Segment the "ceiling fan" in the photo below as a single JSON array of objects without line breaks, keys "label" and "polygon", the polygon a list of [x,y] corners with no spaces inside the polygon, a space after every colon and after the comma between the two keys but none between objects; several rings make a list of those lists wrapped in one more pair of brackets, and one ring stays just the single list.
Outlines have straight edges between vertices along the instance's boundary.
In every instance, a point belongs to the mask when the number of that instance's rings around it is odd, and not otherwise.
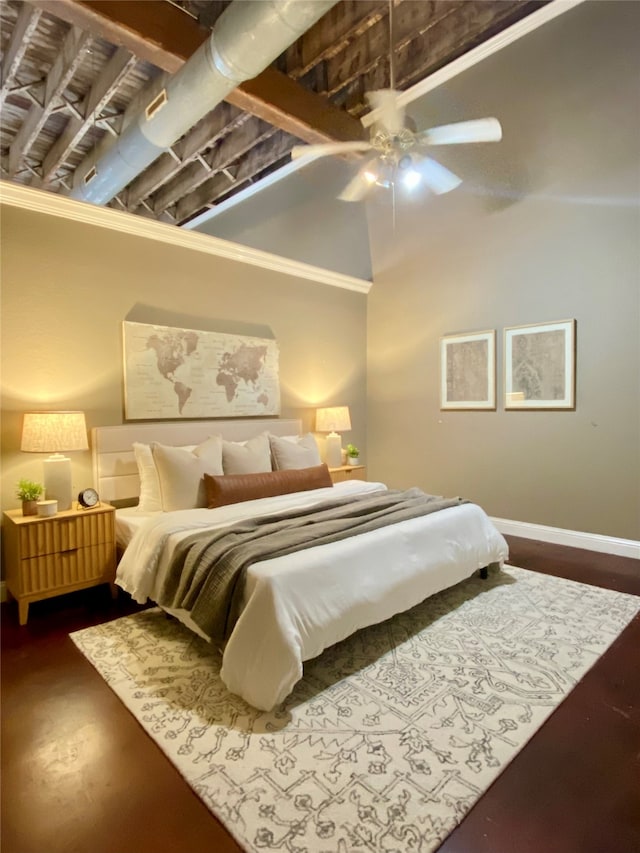
[{"label": "ceiling fan", "polygon": [[430,146],[501,141],[502,129],[497,118],[484,118],[454,123],[417,131],[410,120],[405,118],[405,109],[400,100],[401,92],[395,89],[393,18],[393,0],[390,0],[389,19],[390,49],[390,88],[369,92],[366,97],[372,108],[378,111],[378,117],[372,128],[369,140],[342,142],[294,147],[291,152],[292,159],[340,154],[351,152],[374,151],[374,156],[366,160],[357,173],[338,196],[342,201],[359,202],[376,186],[394,189],[400,182],[409,190],[423,183],[435,193],[442,194],[451,191],[461,183],[462,179],[425,153]]}]

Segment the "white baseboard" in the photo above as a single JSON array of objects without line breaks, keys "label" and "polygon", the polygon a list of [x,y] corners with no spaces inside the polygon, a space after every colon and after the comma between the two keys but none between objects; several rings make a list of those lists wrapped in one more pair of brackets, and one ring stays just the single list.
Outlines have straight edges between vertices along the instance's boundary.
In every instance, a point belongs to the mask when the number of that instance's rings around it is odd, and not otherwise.
[{"label": "white baseboard", "polygon": [[0,603],[6,602],[8,600],[6,583],[7,582],[4,581],[0,582]]},{"label": "white baseboard", "polygon": [[569,530],[541,525],[498,518],[491,518],[493,522],[502,534],[510,535],[533,539],[550,543],[563,545],[626,557],[640,559],[640,541],[620,538]]}]

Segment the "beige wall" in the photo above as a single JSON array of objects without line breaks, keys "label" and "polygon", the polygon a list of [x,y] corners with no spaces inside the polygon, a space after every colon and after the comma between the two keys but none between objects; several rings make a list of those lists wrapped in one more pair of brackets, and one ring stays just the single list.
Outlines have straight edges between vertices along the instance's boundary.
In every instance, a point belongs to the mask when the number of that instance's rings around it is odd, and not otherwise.
[{"label": "beige wall", "polygon": [[[420,128],[430,121],[489,115],[501,118],[505,140],[499,144],[433,150],[435,156],[466,179],[456,192],[411,206],[401,203],[392,240],[389,209],[376,205],[371,212],[374,284],[368,299],[368,444],[370,476],[398,486],[416,483],[432,493],[460,494],[477,501],[493,516],[624,538],[640,538],[640,110],[640,4],[620,3],[581,5],[433,93],[416,117]],[[577,319],[577,407],[575,412],[505,412],[502,403],[502,331],[505,326],[569,319]],[[447,333],[498,329],[498,412],[440,412],[439,407],[439,337]]]},{"label": "beige wall", "polygon": [[[84,409],[89,427],[123,423],[123,396],[121,326],[124,319],[276,338],[279,345],[282,417],[302,417],[305,428],[314,429],[315,407],[325,404],[349,404],[354,430],[343,438],[365,444],[365,374],[366,296],[359,294],[105,229],[5,206],[2,214],[2,509],[18,506],[14,493],[16,480],[24,475],[41,481],[41,456],[19,452],[22,412],[31,409]],[[89,452],[73,454],[74,488],[92,484]]]},{"label": "beige wall", "polygon": [[225,209],[215,208],[201,216],[194,230],[370,281],[371,277],[371,259],[365,205],[346,204],[337,198],[352,177],[353,165],[332,157],[311,162],[299,170]]},{"label": "beige wall", "polygon": [[[122,422],[121,321],[127,319],[275,336],[280,345],[283,416],[302,416],[306,427],[313,428],[313,410],[322,403],[347,403],[351,408],[354,430],[343,438],[365,446],[368,475],[397,487],[416,484],[436,493],[468,495],[495,516],[608,535],[640,539],[640,185],[640,117],[638,110],[640,3],[591,2],[578,7],[438,89],[411,110],[420,128],[442,121],[497,114],[504,126],[504,140],[499,145],[463,146],[433,152],[465,178],[462,187],[445,197],[398,205],[395,228],[387,199],[369,205],[374,284],[369,297],[125,235],[11,208],[2,211],[2,507],[17,506],[13,491],[18,476],[40,477],[40,459],[18,451],[22,411],[35,406],[84,409],[90,426]],[[505,326],[573,317],[578,325],[576,412],[504,412],[501,400],[502,330]],[[440,413],[438,344],[440,335],[489,328],[498,329],[499,408],[495,413]],[[89,453],[74,456],[76,486],[91,483]]]}]

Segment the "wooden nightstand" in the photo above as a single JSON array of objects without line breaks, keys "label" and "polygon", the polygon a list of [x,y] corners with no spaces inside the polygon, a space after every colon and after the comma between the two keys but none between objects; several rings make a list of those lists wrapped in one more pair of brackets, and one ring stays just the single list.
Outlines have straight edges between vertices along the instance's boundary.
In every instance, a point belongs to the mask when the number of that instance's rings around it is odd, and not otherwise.
[{"label": "wooden nightstand", "polygon": [[20,509],[5,512],[4,536],[5,562],[7,569],[7,586],[10,593],[18,601],[20,625],[27,624],[29,603],[104,583],[113,584],[115,578],[116,558],[115,531],[115,508],[103,503],[93,509],[63,511],[52,517],[23,516]]},{"label": "wooden nightstand", "polygon": [[346,465],[332,468],[329,468],[330,475],[333,483],[340,482],[352,479],[366,480],[366,467],[363,465]]}]

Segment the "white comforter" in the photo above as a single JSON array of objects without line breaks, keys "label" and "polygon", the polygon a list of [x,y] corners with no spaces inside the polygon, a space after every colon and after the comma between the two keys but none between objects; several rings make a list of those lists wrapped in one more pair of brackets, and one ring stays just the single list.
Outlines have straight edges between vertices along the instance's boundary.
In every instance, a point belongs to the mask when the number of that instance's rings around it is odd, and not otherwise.
[{"label": "white comforter", "polygon": [[[221,676],[227,688],[261,710],[269,710],[282,701],[302,676],[302,663],[364,626],[384,620],[411,607],[432,594],[453,585],[489,563],[505,561],[509,551],[506,542],[483,511],[475,504],[465,504],[336,542],[254,564],[247,572],[244,595],[244,608],[224,650]],[[156,599],[177,542],[197,528],[216,528],[262,514],[272,514],[302,505],[307,506],[338,495],[372,492],[385,488],[382,484],[351,480],[329,488],[245,502],[213,510],[199,509],[158,514],[146,519],[132,538],[119,565],[116,582],[141,603]],[[178,618],[195,629],[186,612],[173,611]]]}]

